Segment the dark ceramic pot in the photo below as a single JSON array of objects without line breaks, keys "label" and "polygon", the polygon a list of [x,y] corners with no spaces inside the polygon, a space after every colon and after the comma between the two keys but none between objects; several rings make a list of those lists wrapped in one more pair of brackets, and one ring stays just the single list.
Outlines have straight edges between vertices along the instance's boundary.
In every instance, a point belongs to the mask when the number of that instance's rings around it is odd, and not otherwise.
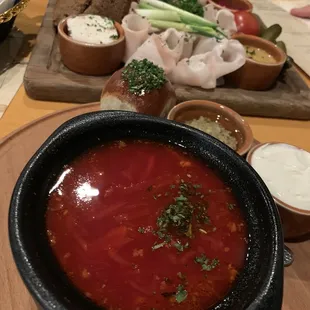
[{"label": "dark ceramic pot", "polygon": [[[14,24],[16,17],[15,15],[12,19],[5,23],[0,24],[0,43],[6,39],[10,32]],[[17,0],[14,2],[14,6],[15,5],[21,0]]]},{"label": "dark ceramic pot", "polygon": [[99,308],[77,291],[62,272],[51,251],[46,238],[44,217],[48,192],[63,166],[79,154],[91,147],[107,141],[130,138],[146,139],[181,145],[214,168],[232,189],[242,209],[248,228],[248,253],[244,267],[230,292],[214,309],[281,309],[283,290],[283,242],[279,216],[272,197],[261,179],[245,160],[220,142],[208,135],[189,127],[163,119],[130,112],[111,111],[107,112],[96,112],[79,116],[67,122],[54,132],[31,159],[22,172],[14,190],[9,213],[9,231],[11,247],[17,267],[25,283],[33,297],[42,308],[47,310],[58,309],[97,309]]}]

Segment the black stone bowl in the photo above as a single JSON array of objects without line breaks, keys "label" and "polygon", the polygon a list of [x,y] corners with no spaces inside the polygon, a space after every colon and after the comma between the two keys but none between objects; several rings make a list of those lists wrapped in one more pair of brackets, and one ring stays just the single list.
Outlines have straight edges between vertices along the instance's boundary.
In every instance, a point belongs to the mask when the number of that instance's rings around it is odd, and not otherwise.
[{"label": "black stone bowl", "polygon": [[181,146],[204,161],[217,172],[231,188],[243,212],[248,228],[248,251],[244,267],[231,290],[221,302],[214,306],[214,309],[281,309],[283,290],[283,242],[279,216],[272,197],[261,179],[245,160],[220,142],[208,135],[184,125],[163,119],[130,112],[112,111],[85,114],[74,118],[64,124],[53,133],[30,160],[19,177],[13,193],[9,214],[9,233],[12,252],[19,271],[30,292],[40,307],[47,310],[60,309],[100,309],[75,289],[62,271],[50,249],[45,232],[45,215],[48,192],[64,165],[89,148],[108,141],[130,138],[154,140]]},{"label": "black stone bowl", "polygon": [[[7,37],[12,29],[13,26],[16,18],[16,16],[13,16],[8,22],[2,23],[0,25],[0,43],[4,41]],[[21,0],[16,0],[14,3],[15,6]]]}]

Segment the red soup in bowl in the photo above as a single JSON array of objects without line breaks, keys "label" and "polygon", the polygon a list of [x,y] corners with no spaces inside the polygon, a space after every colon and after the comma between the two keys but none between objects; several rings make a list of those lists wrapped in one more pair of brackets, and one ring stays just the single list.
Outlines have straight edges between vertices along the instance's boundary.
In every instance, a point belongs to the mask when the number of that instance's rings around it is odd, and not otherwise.
[{"label": "red soup in bowl", "polygon": [[203,162],[189,154],[183,149],[174,146],[143,140],[124,140],[105,144],[89,150],[64,167],[50,191],[46,216],[46,230],[52,250],[62,268],[77,288],[98,305],[108,309],[207,309],[219,302],[228,293],[244,264],[247,250],[247,228],[240,210],[230,188]]}]

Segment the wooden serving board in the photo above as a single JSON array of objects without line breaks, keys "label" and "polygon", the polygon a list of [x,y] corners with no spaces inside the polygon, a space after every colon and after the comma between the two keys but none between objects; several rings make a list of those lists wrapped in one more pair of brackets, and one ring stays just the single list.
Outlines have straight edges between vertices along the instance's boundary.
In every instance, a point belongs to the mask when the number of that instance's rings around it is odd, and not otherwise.
[{"label": "wooden serving board", "polygon": [[[99,103],[92,103],[51,114],[35,121],[14,132],[10,135],[0,142],[0,252],[0,309],[11,310],[35,310],[36,307],[19,276],[11,254],[8,237],[8,211],[12,192],[16,182],[24,166],[40,146],[54,130],[66,121],[78,115],[99,110]],[[310,240],[299,243],[292,243],[288,244],[295,254],[295,262],[289,267],[285,268],[285,277],[283,310],[306,310],[310,309]]]},{"label": "wooden serving board", "polygon": [[[34,49],[24,77],[24,83],[27,94],[33,99],[42,100],[83,103],[99,101],[102,88],[109,76],[102,77],[84,76],[72,72],[65,67],[61,61],[58,44],[58,39],[53,24],[53,12],[56,0],[49,0],[47,10],[39,33],[37,39],[37,43]],[[278,82],[274,88],[268,91],[260,92],[221,87],[211,90],[204,90],[199,88],[175,85],[177,96],[179,102],[194,99],[207,99],[221,103],[244,115],[274,117],[310,120],[310,90],[296,70],[292,67],[287,73],[283,80]]]}]

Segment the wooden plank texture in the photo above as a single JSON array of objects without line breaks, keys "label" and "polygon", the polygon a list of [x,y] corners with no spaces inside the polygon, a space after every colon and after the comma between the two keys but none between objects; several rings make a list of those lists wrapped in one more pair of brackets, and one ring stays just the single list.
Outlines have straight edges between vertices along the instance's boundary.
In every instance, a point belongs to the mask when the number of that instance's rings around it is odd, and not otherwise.
[{"label": "wooden plank texture", "polygon": [[[38,100],[58,101],[67,102],[85,103],[99,100],[102,87],[109,77],[101,77],[85,76],[74,73],[69,70],[62,64],[58,44],[58,40],[53,23],[53,12],[56,0],[50,0],[39,34],[37,38],[37,43],[34,49],[24,77],[24,83],[27,94],[32,98]],[[296,70],[292,67],[281,80],[279,80],[274,88],[270,90],[261,92],[243,90],[239,89],[220,87],[213,90],[204,90],[199,88],[175,85],[177,96],[179,102],[192,99],[207,99],[221,103],[233,109],[243,115],[273,117],[310,120],[310,90]]]}]

